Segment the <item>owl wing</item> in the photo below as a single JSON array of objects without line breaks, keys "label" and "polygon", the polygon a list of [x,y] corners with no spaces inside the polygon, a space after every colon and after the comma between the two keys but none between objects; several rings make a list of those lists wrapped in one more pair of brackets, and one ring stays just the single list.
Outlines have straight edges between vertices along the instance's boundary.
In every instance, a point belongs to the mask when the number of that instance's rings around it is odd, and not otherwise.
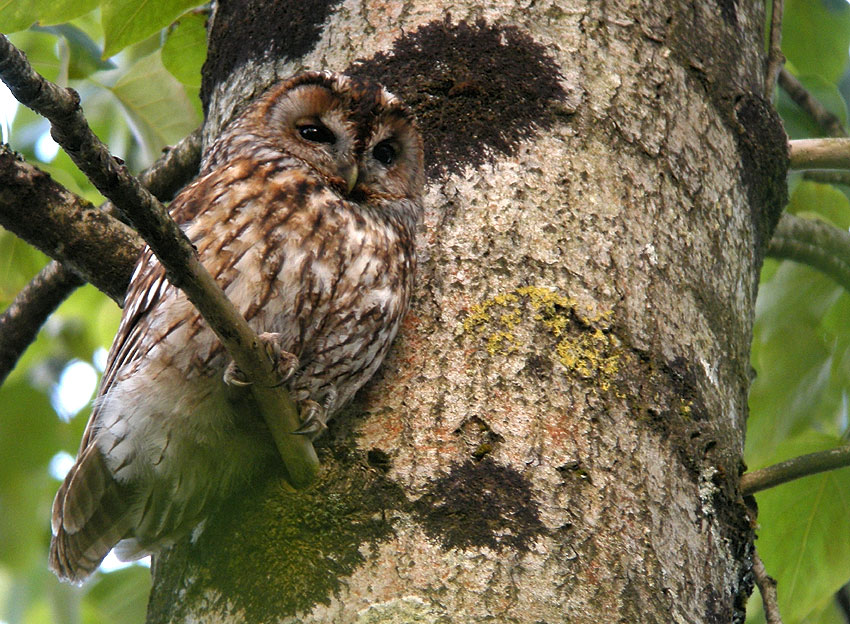
[{"label": "owl wing", "polygon": [[[91,574],[114,545],[126,536],[132,528],[130,509],[133,494],[131,487],[116,480],[94,440],[99,421],[101,401],[96,401],[82,438],[76,462],[65,478],[54,499],[51,522],[53,535],[50,548],[49,566],[60,577],[79,583]],[[107,360],[107,364],[98,392],[98,400],[106,395],[118,377],[132,370],[135,363],[143,359],[150,347],[150,341],[144,340],[148,328],[147,315],[168,295],[168,290],[174,288],[167,280],[165,271],[147,246],[138,261],[127,291],[123,315]],[[207,176],[190,185],[172,202],[171,214],[180,223],[186,223],[202,209],[195,198],[197,184],[209,181]]]}]

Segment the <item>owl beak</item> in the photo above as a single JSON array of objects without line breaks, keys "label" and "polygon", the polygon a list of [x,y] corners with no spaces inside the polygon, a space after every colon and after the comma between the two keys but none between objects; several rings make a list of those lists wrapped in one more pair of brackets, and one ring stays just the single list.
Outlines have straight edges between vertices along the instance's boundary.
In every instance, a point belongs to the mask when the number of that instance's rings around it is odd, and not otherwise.
[{"label": "owl beak", "polygon": [[350,194],[356,185],[358,180],[359,172],[358,167],[356,163],[352,163],[343,166],[340,170],[340,173],[346,184],[346,192]]}]

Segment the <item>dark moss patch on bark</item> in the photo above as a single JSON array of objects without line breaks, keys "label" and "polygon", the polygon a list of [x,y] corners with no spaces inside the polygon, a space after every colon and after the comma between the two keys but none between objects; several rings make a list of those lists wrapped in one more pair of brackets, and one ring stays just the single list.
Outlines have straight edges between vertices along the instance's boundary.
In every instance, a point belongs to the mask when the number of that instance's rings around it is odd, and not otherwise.
[{"label": "dark moss patch on bark", "polygon": [[208,55],[202,71],[201,101],[206,112],[210,94],[216,85],[250,60],[269,58],[297,58],[308,52],[320,37],[322,25],[335,6],[339,4],[339,0],[300,0],[296,2],[266,2],[262,0],[225,0],[219,2],[210,34]]},{"label": "dark moss patch on bark", "polygon": [[471,548],[484,546],[496,549],[506,548],[526,552],[535,537],[547,532],[539,517],[539,509],[527,480],[512,467],[498,464],[489,457],[478,462],[470,461],[453,467],[449,473],[433,482],[428,493],[415,503],[414,508],[428,534],[441,542],[444,548]]},{"label": "dark moss patch on bark", "polygon": [[736,118],[739,126],[736,138],[742,162],[742,176],[746,187],[756,235],[756,248],[760,260],[763,256],[777,223],[788,200],[786,179],[789,163],[787,144],[788,139],[776,110],[760,96],[749,94],[740,98],[735,108]]},{"label": "dark moss patch on bark", "polygon": [[717,4],[720,9],[720,13],[727,22],[733,25],[737,25],[737,0],[717,0]]},{"label": "dark moss patch on bark", "polygon": [[[712,413],[704,401],[698,375],[685,357],[662,362],[648,353],[638,352],[623,359],[616,385],[621,394],[629,397],[632,414],[647,421],[649,427],[671,446],[672,451],[706,498],[701,500],[702,506],[714,519],[733,557],[740,562],[751,559],[754,535],[746,508],[738,490],[739,475],[743,468],[738,457],[727,450],[735,443],[723,437],[730,434],[720,423],[722,417]],[[734,598],[732,602],[721,598],[706,606],[705,622],[744,622],[747,597],[752,593],[752,576],[743,572],[730,592]]]},{"label": "dark moss patch on bark", "polygon": [[[706,94],[736,139],[742,166],[741,176],[747,191],[756,239],[756,262],[760,263],[780,212],[787,202],[787,141],[780,118],[771,105],[760,95],[763,90],[762,55],[754,62],[742,58],[741,50],[751,49],[754,43],[751,33],[742,29],[737,20],[737,0],[718,0],[719,11],[701,11],[691,6],[686,10],[674,10],[669,17],[670,26],[664,38],[681,65],[698,84],[702,85]],[[659,11],[667,12],[667,5],[658,3]],[[761,41],[761,28],[758,29],[758,46]],[[749,68],[747,72],[741,72],[742,66]]]},{"label": "dark moss patch on bark", "polygon": [[[195,543],[188,539],[161,554],[155,563],[154,582],[148,613],[158,613],[161,621],[182,621],[181,613],[189,606],[216,600],[222,601],[208,606],[214,610],[243,615],[246,622],[277,621],[281,614],[291,615],[310,609],[317,604],[327,604],[340,587],[342,580],[365,561],[361,549],[364,543],[374,547],[393,533],[392,525],[385,515],[376,511],[404,504],[404,498],[398,486],[384,479],[382,473],[366,466],[365,458],[343,472],[336,462],[323,462],[326,468],[317,484],[305,492],[292,492],[280,475],[231,501],[214,516]],[[262,553],[261,565],[253,564],[254,553]],[[275,587],[269,587],[269,579],[274,579]]]},{"label": "dark moss patch on bark", "polygon": [[347,73],[379,81],[400,97],[414,110],[425,140],[426,168],[431,176],[464,164],[478,166],[486,162],[490,151],[509,155],[514,153],[520,141],[532,135],[534,128],[547,128],[556,119],[551,104],[564,97],[558,65],[545,48],[516,27],[487,25],[483,20],[453,24],[447,19],[426,25],[398,39],[389,53],[380,53],[370,59],[357,62]]}]

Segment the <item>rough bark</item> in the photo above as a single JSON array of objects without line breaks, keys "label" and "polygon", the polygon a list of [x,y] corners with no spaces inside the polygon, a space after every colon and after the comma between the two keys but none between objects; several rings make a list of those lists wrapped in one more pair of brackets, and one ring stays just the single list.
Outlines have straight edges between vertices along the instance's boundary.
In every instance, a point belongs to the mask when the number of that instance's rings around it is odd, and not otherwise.
[{"label": "rough bark", "polygon": [[763,98],[761,2],[504,2],[483,8],[475,2],[330,3],[320,0],[276,6],[253,0],[221,3],[212,21],[203,95],[208,109],[207,143],[242,100],[301,67],[338,69],[378,78],[415,108],[425,137],[429,177],[416,300],[387,363],[320,445],[323,472],[316,487],[292,494],[274,474],[207,523],[202,533],[157,557],[148,622],[390,622],[736,622],[752,587],[752,533],[738,489],[747,407],[751,322],[761,258],[784,199],[785,138],[775,114]]}]

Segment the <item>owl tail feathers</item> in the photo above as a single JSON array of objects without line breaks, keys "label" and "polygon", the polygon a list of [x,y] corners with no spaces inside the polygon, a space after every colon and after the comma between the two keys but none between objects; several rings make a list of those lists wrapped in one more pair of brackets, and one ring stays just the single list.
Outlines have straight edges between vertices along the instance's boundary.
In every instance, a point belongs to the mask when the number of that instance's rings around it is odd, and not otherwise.
[{"label": "owl tail feathers", "polygon": [[77,584],[84,582],[94,571],[116,543],[127,535],[132,529],[130,509],[130,490],[115,480],[98,449],[93,444],[83,451],[57,493],[53,506],[52,525],[53,533],[49,555],[49,568],[61,579]]}]

